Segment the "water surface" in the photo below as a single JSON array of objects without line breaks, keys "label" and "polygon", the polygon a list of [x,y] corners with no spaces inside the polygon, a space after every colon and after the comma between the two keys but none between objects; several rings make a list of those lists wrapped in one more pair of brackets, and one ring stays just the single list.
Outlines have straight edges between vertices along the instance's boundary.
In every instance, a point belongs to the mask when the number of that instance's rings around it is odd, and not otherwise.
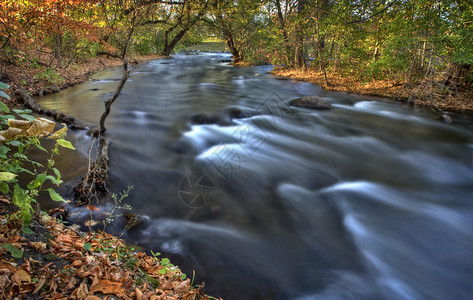
[{"label": "water surface", "polygon": [[[128,241],[167,255],[190,276],[195,268],[198,282],[205,281],[207,293],[230,299],[472,299],[473,288],[473,123],[470,115],[452,114],[453,125],[438,122],[439,114],[426,109],[407,108],[388,100],[326,91],[311,84],[278,80],[268,74],[272,67],[235,68],[218,61],[229,57],[226,53],[195,56],[175,56],[171,59],[148,62],[134,68],[122,94],[114,104],[107,122],[107,137],[110,142],[110,188],[117,193],[131,184],[135,187],[126,201],[133,206],[133,213],[143,215],[143,223],[123,234]],[[86,124],[97,124],[105,101],[112,95],[121,77],[120,67],[95,74],[94,80],[42,99],[41,105],[71,114]],[[59,164],[71,187],[86,170],[91,139],[83,130],[68,134],[78,151],[60,158]],[[334,109],[321,111],[290,107],[287,101],[306,95],[318,95],[331,102]],[[119,218],[108,228],[115,233],[121,234],[125,221]],[[72,219],[82,223],[89,214],[78,209]],[[187,178],[193,183],[203,176],[202,185],[186,186]],[[112,203],[102,203],[102,211],[111,210]]]}]

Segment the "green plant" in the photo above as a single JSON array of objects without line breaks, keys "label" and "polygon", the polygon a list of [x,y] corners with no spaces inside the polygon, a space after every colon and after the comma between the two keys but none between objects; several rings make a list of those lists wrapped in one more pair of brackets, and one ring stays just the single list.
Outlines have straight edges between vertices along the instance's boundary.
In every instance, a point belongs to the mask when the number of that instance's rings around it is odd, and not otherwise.
[{"label": "green plant", "polygon": [[[163,275],[167,272],[171,272],[176,269],[177,269],[170,261],[168,258],[162,258],[161,261],[158,257],[162,254],[159,252],[153,252],[151,249],[151,254],[153,258],[160,262],[160,265],[164,268],[162,268],[157,272],[162,275]],[[185,280],[187,277],[187,275],[183,273],[179,276],[180,275],[176,274],[175,277],[179,277],[182,279],[180,280]]]},{"label": "green plant", "polygon": [[52,67],[48,67],[42,71],[37,73],[35,76],[36,79],[41,80],[45,80],[51,84],[54,84],[59,85],[63,83],[65,79],[57,73],[57,71]]},{"label": "green plant", "polygon": [[111,197],[115,203],[113,208],[109,215],[103,222],[103,230],[104,232],[107,226],[107,225],[114,221],[116,217],[122,216],[123,214],[122,213],[118,214],[114,214],[116,210],[124,210],[129,211],[133,208],[128,204],[122,204],[123,200],[129,196],[129,192],[133,189],[133,186],[128,186],[127,190],[122,191],[119,195],[112,193]]},{"label": "green plant", "polygon": [[[50,197],[54,201],[65,201],[53,188],[43,188],[44,183],[49,180],[52,183],[57,186],[62,183],[60,171],[54,167],[55,162],[54,157],[59,154],[59,147],[74,149],[71,143],[62,138],[66,135],[67,129],[66,125],[60,130],[53,132],[56,123],[45,119],[37,119],[28,115],[26,111],[20,110],[14,111],[19,116],[27,120],[21,120],[15,119],[8,107],[0,102],[0,127],[9,126],[6,130],[0,131],[0,192],[12,199],[13,204],[19,207],[19,214],[26,226],[28,226],[35,210],[40,211],[36,201],[41,192],[48,192]],[[55,139],[55,143],[45,166],[37,161],[32,160],[28,157],[28,153],[32,148],[36,148],[47,153],[48,152],[41,144],[39,139],[46,136],[50,139]],[[20,184],[19,175],[29,175],[33,178],[26,186]]]},{"label": "green plant", "polygon": [[15,258],[22,258],[24,252],[11,244],[7,243],[4,243],[0,246],[5,249],[9,252],[10,252],[11,256]]},{"label": "green plant", "polygon": [[[9,94],[8,96],[5,92],[1,91],[3,90],[11,88],[10,87],[9,85],[2,82],[0,82],[0,97],[6,98],[6,99],[10,100]],[[5,108],[7,106],[3,103],[1,103],[4,105]]]}]

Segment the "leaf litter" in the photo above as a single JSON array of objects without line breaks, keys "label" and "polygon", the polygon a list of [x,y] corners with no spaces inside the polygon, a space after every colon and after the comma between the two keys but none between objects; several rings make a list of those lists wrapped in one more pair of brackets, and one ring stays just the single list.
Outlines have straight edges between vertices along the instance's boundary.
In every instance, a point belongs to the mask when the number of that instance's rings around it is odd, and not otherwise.
[{"label": "leaf litter", "polygon": [[184,275],[179,268],[170,265],[167,258],[158,259],[156,256],[152,257],[142,252],[137,252],[127,246],[123,240],[104,232],[96,232],[84,233],[68,227],[47,215],[42,215],[41,220],[34,220],[31,224],[32,233],[23,227],[21,221],[15,218],[10,205],[2,202],[0,208],[0,299],[78,299],[83,300],[106,299],[124,299],[203,300],[217,299],[203,293],[204,284],[197,286],[191,286],[191,280]]}]

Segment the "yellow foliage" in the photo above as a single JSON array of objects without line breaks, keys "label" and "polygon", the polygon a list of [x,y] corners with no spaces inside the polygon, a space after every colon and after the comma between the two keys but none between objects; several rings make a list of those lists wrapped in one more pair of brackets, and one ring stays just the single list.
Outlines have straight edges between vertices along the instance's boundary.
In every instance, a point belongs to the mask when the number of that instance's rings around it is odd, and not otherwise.
[{"label": "yellow foliage", "polygon": [[67,132],[67,126],[65,125],[60,129],[54,132],[55,125],[56,123],[50,120],[43,118],[38,118],[32,121],[18,120],[12,119],[8,120],[8,124],[9,128],[4,131],[0,131],[0,145],[6,140],[13,140],[23,136],[28,137],[33,137],[40,138],[45,137],[49,135],[48,139],[55,139],[59,138]]}]

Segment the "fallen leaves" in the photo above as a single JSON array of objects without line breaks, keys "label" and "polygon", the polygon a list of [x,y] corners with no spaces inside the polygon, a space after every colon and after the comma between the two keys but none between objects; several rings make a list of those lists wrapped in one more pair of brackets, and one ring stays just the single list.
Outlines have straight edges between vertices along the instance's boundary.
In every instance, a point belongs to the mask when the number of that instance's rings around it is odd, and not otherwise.
[{"label": "fallen leaves", "polygon": [[328,90],[352,93],[374,96],[393,98],[402,102],[412,98],[413,105],[460,111],[473,111],[473,97],[471,93],[467,91],[455,93],[454,95],[443,95],[435,90],[439,87],[426,86],[426,84],[419,84],[414,87],[404,84],[400,84],[391,80],[370,80],[370,82],[366,82],[349,75],[342,75],[331,73],[327,74],[329,85],[327,85],[323,74],[314,70],[289,69],[277,68],[270,73],[283,78],[289,78],[301,81],[309,82],[320,86]]},{"label": "fallen leaves", "polygon": [[19,251],[24,251],[22,258],[14,258],[8,250],[0,254],[0,299],[29,298],[96,300],[100,299],[117,299],[181,299],[185,300],[206,299],[212,299],[202,292],[203,285],[198,288],[191,287],[190,280],[185,278],[179,268],[170,265],[168,259],[159,260],[155,257],[151,257],[142,252],[135,252],[126,245],[122,240],[103,232],[85,234],[64,226],[53,219],[44,217],[37,224],[49,233],[42,237],[35,233],[21,236],[21,224],[17,222],[0,223],[0,238]]},{"label": "fallen leaves", "polygon": [[19,269],[17,270],[16,270],[12,277],[13,281],[20,285],[21,284],[24,282],[27,283],[31,283],[31,278],[29,274],[24,270],[23,269]]},{"label": "fallen leaves", "polygon": [[125,293],[122,287],[122,283],[114,282],[107,280],[99,280],[98,282],[90,287],[90,291],[93,293],[98,292],[100,292],[104,294],[114,294],[118,296],[119,296]]}]

